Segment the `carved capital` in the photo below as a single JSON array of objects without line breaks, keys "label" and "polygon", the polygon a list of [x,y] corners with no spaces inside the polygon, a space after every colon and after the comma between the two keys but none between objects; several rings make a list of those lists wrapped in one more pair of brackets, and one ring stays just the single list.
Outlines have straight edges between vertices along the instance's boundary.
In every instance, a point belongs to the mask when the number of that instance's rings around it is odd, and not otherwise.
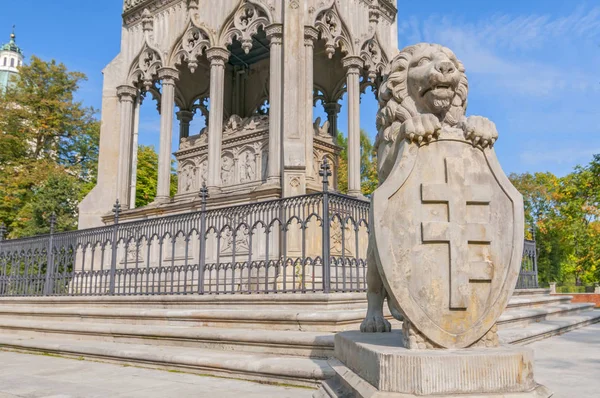
[{"label": "carved capital", "polygon": [[188,124],[192,121],[194,116],[194,112],[186,110],[182,110],[176,113],[176,115],[178,120],[183,123],[188,123]]},{"label": "carved capital", "polygon": [[218,47],[212,47],[206,51],[206,55],[212,66],[218,65],[219,66],[224,66],[229,59],[230,53],[226,48]]},{"label": "carved capital", "polygon": [[330,102],[325,104],[324,105],[324,109],[327,114],[332,116],[335,115],[339,114],[341,110],[341,104],[340,104],[336,102]]},{"label": "carved capital", "polygon": [[117,87],[117,95],[120,101],[132,101],[137,97],[138,91],[135,87],[126,85],[122,85],[122,86]]},{"label": "carved capital", "polygon": [[269,40],[271,45],[276,44],[277,44],[281,45],[283,41],[283,25],[281,24],[273,24],[268,26],[265,30],[266,35]]},{"label": "carved capital", "polygon": [[309,26],[305,26],[304,32],[305,46],[310,46],[310,47],[314,46],[314,42],[318,40],[319,36],[319,32],[316,28]]},{"label": "carved capital", "polygon": [[342,60],[343,66],[349,74],[355,73],[359,73],[361,68],[363,68],[364,64],[364,62],[360,57],[356,56],[347,56]]},{"label": "carved capital", "polygon": [[164,84],[175,84],[175,81],[179,79],[179,71],[173,68],[165,67],[158,69],[158,78],[163,81],[161,82]]}]

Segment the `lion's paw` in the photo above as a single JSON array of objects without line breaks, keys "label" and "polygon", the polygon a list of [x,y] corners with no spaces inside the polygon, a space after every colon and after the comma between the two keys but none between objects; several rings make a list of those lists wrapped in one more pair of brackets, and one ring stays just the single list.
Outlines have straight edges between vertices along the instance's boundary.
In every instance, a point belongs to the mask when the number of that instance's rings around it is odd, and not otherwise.
[{"label": "lion's paw", "polygon": [[374,316],[368,316],[362,323],[360,328],[361,332],[366,333],[384,333],[391,332],[392,328],[390,322],[385,319],[382,315],[378,315]]},{"label": "lion's paw", "polygon": [[412,117],[404,122],[401,127],[401,132],[403,136],[411,142],[414,142],[420,144],[424,142],[428,143],[438,138],[442,127],[441,123],[438,118],[438,117],[432,114],[423,114]]},{"label": "lion's paw", "polygon": [[477,146],[482,148],[493,147],[498,138],[498,132],[495,123],[484,117],[478,116],[470,116],[469,118],[465,119],[461,125],[466,139],[472,141],[474,146]]}]

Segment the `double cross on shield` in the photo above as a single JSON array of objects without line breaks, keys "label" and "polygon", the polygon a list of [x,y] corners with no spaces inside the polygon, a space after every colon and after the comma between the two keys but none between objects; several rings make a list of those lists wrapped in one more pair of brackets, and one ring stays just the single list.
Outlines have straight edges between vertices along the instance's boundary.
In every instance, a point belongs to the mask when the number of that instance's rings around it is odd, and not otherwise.
[{"label": "double cross on shield", "polygon": [[462,139],[455,134],[442,134],[439,140],[423,145],[404,142],[397,160],[389,176],[373,195],[371,241],[375,248],[378,269],[388,293],[388,298],[421,333],[440,346],[448,348],[461,348],[470,346],[486,334],[494,325],[506,307],[516,285],[522,256],[524,231],[523,201],[500,167],[493,149],[481,149]]}]

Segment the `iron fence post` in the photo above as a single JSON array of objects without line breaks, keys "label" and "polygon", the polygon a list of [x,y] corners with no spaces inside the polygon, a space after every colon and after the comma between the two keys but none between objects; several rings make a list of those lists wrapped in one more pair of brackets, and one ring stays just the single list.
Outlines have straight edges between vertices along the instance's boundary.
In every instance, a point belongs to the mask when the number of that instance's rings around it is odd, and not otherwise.
[{"label": "iron fence post", "polygon": [[324,293],[330,293],[331,287],[331,273],[330,250],[330,238],[329,195],[328,191],[329,189],[329,177],[332,175],[331,168],[326,157],[321,165],[320,176],[322,177],[323,187],[323,204],[322,229],[323,269],[323,289]]},{"label": "iron fence post", "polygon": [[201,203],[200,226],[199,239],[200,237],[200,250],[198,284],[198,293],[202,296],[205,292],[204,286],[205,278],[206,254],[206,222],[207,224],[206,215],[207,200],[209,196],[206,183],[204,183],[200,191]]},{"label": "iron fence post", "polygon": [[0,246],[4,240],[4,238],[6,234],[6,227],[4,223],[0,223]]},{"label": "iron fence post", "polygon": [[111,262],[110,276],[109,293],[112,297],[115,293],[116,266],[117,265],[118,237],[119,218],[121,210],[121,206],[118,199],[117,199],[113,209],[114,216],[112,245]]},{"label": "iron fence post", "polygon": [[44,292],[43,291],[44,296],[48,296],[53,294],[53,281],[52,277],[54,273],[54,265],[53,240],[56,224],[56,217],[55,213],[52,213],[50,219],[50,232],[48,244],[46,274]]}]

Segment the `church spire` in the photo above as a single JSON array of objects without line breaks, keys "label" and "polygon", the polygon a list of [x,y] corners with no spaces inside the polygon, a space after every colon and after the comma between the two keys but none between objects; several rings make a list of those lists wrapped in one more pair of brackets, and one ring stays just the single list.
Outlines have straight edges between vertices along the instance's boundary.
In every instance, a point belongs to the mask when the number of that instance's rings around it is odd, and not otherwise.
[{"label": "church spire", "polygon": [[23,55],[23,53],[21,49],[17,46],[16,41],[16,36],[15,31],[16,25],[13,25],[12,29],[12,33],[10,34],[10,38],[9,42],[0,47],[0,51],[7,51],[19,54],[19,55]]}]

